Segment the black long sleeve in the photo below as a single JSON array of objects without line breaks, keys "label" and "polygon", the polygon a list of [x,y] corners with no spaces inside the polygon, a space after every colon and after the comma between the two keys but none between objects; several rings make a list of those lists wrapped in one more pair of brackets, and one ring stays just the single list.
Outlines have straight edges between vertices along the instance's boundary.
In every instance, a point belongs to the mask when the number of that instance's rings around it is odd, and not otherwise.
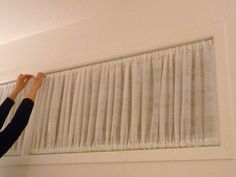
[{"label": "black long sleeve", "polygon": [[[12,120],[2,132],[0,132],[0,157],[2,157],[10,148],[18,138],[21,134],[24,129],[28,123],[30,117],[34,104],[34,102],[30,99],[26,98],[24,99],[23,99],[16,112]],[[1,110],[4,111],[6,110]]]},{"label": "black long sleeve", "polygon": [[14,101],[8,97],[7,97],[4,102],[0,105],[0,130],[4,124],[5,121],[10,111],[10,110],[14,104]]}]

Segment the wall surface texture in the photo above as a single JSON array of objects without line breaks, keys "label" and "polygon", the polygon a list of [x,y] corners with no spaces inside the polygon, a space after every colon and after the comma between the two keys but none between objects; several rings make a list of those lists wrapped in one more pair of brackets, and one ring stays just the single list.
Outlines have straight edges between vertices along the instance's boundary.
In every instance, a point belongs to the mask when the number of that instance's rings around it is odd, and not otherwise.
[{"label": "wall surface texture", "polygon": [[[235,48],[236,44],[236,11],[236,0],[178,0],[180,1],[160,0],[136,1],[128,0],[97,16],[94,16],[60,28],[6,44],[0,46],[0,82],[15,79],[18,73],[35,73],[38,71],[48,71],[71,66],[90,63],[99,61],[103,59],[143,50],[174,43],[191,38],[191,34],[196,30],[217,24],[224,24],[225,29],[226,41],[227,60],[230,74],[230,84],[232,103],[232,109],[236,111],[236,52]],[[0,166],[0,177],[69,177],[73,176],[88,177],[152,177],[156,176],[165,177],[236,177],[236,160],[203,160],[201,161],[172,161],[140,163],[100,163],[60,165]],[[236,134],[236,121],[234,120],[234,135]],[[233,137],[234,144],[236,144],[236,136]],[[236,112],[234,111],[233,119],[236,116]]]}]

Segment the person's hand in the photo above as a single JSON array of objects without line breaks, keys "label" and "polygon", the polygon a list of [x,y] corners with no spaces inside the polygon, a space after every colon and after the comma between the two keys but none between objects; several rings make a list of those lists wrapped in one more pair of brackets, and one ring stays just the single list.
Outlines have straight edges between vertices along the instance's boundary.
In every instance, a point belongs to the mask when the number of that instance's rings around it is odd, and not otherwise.
[{"label": "person's hand", "polygon": [[30,79],[33,78],[33,75],[27,74],[20,74],[17,78],[15,89],[16,92],[19,92],[24,89]]},{"label": "person's hand", "polygon": [[30,79],[34,77],[33,76],[29,74],[21,74],[17,77],[16,84],[15,88],[12,92],[8,97],[13,100],[17,97],[20,91],[24,89]]},{"label": "person's hand", "polygon": [[44,73],[40,72],[39,72],[35,78],[34,76],[32,83],[31,88],[28,93],[26,97],[27,98],[32,99],[30,100],[35,101],[36,96],[39,88],[40,88],[42,84],[44,79],[46,76]]},{"label": "person's hand", "polygon": [[44,79],[46,76],[44,73],[40,72],[36,75],[37,76],[33,78],[33,80],[31,88],[37,90],[41,87],[42,84]]}]

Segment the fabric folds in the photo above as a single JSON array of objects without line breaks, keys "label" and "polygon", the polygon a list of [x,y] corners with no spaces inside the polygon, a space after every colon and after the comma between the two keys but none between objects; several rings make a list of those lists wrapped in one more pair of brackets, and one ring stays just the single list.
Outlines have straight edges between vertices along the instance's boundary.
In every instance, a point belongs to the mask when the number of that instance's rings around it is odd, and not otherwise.
[{"label": "fabric folds", "polygon": [[[34,126],[32,130],[32,136],[30,154],[60,153],[106,151],[145,149],[170,148],[190,147],[216,146],[220,143],[218,130],[217,97],[215,81],[214,62],[214,48],[212,39],[205,40],[161,50],[158,50],[107,62],[78,68],[55,73],[48,75],[38,95],[32,116],[34,120]],[[22,139],[12,148],[16,151],[20,150]],[[6,85],[0,88],[3,98],[6,94]]]},{"label": "fabric folds", "polygon": [[114,61],[84,67],[72,70],[52,74],[48,77],[46,82],[37,101],[38,106],[36,116],[37,121],[35,125],[31,150],[31,154],[74,152],[106,151],[119,150],[146,149],[203,146],[212,146],[219,145],[218,131],[217,127],[216,100],[215,80],[213,50],[213,40],[206,40],[190,44],[184,45],[162,50],[129,57]]}]

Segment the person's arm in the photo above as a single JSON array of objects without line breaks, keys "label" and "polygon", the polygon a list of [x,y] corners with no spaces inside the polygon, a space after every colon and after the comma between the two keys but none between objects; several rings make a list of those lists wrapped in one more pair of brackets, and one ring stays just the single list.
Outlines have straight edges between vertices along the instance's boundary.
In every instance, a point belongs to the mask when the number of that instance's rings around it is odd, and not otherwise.
[{"label": "person's arm", "polygon": [[44,78],[46,76],[42,73],[38,73],[38,74],[33,80],[33,82],[31,88],[27,94],[26,98],[23,99],[14,116],[10,123],[7,126],[1,133],[0,131],[0,157],[2,157],[10,148],[15,142],[21,134],[22,132],[25,128],[28,123],[34,104],[34,101],[38,90],[41,86]]},{"label": "person's arm", "polygon": [[20,74],[17,79],[15,88],[14,89],[11,93],[0,106],[0,129],[1,129],[11,109],[15,102],[14,101],[15,99],[21,91],[26,85],[28,82],[33,76],[28,74]]},{"label": "person's arm", "polygon": [[10,110],[14,104],[15,102],[11,99],[8,97],[7,97],[4,102],[0,105],[0,129],[1,129],[10,111]]},{"label": "person's arm", "polygon": [[10,148],[18,138],[21,134],[24,129],[28,123],[30,117],[34,104],[34,103],[31,99],[27,98],[25,98],[21,103],[16,112],[12,120],[2,132],[0,132],[0,157],[2,157]]}]

